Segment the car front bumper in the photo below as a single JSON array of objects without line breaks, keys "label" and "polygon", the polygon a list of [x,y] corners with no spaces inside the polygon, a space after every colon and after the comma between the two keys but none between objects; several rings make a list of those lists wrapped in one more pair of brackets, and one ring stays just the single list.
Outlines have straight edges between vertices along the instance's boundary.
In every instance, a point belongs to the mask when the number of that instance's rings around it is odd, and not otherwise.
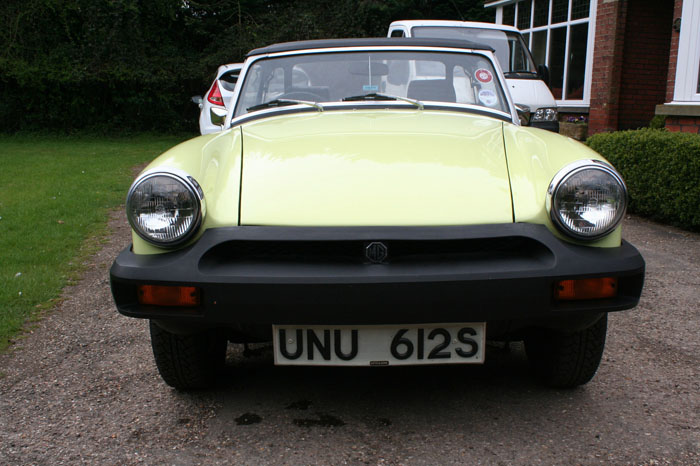
[{"label": "car front bumper", "polygon": [[[182,325],[233,326],[283,324],[370,324],[493,321],[544,322],[550,320],[571,320],[582,315],[597,318],[601,313],[632,308],[638,303],[643,283],[645,263],[638,251],[626,241],[618,248],[598,248],[576,245],[559,240],[543,226],[530,224],[497,225],[428,227],[232,227],[207,230],[195,244],[183,249],[158,255],[136,255],[128,247],[117,257],[110,271],[112,292],[119,312],[128,316],[178,322]],[[557,301],[553,289],[561,279],[615,277],[619,280],[617,297],[582,301]],[[193,286],[201,288],[201,303],[194,308],[173,308],[139,304],[137,287],[143,284]],[[382,242],[387,248],[387,256],[380,264],[367,260],[366,247],[373,242]]]}]

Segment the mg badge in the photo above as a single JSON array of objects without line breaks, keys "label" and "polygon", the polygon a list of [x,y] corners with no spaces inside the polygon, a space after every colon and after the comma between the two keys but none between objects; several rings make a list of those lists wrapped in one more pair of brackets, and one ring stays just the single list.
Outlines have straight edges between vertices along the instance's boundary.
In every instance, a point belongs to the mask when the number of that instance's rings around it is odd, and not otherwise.
[{"label": "mg badge", "polygon": [[365,251],[365,255],[368,260],[372,263],[380,263],[384,262],[388,255],[388,248],[384,243],[380,242],[371,242],[366,246]]}]

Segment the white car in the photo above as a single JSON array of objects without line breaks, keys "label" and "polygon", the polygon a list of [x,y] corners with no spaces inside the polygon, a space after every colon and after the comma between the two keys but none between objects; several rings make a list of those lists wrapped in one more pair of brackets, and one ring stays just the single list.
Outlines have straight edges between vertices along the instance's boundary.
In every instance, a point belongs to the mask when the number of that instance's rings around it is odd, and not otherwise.
[{"label": "white car", "polygon": [[518,29],[514,27],[500,24],[473,22],[434,20],[403,20],[391,22],[388,32],[388,37],[440,38],[466,40],[491,46],[505,75],[509,90],[515,103],[525,116],[524,124],[556,132],[559,130],[558,112],[556,102],[546,83],[549,73],[545,65],[536,66],[529,50]]},{"label": "white car", "polygon": [[198,96],[192,97],[192,101],[198,104],[201,110],[199,120],[200,132],[202,135],[221,131],[223,123],[226,117],[234,92],[235,86],[242,68],[242,63],[229,64],[222,65],[218,68],[217,75],[207,93],[205,98]]}]

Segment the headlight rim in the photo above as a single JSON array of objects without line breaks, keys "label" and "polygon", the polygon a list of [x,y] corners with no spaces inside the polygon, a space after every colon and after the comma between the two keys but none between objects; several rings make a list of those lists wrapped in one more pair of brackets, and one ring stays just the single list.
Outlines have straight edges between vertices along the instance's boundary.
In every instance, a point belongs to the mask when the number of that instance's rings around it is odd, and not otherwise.
[{"label": "headlight rim", "polygon": [[[126,209],[127,219],[133,231],[142,239],[155,246],[168,249],[180,246],[188,241],[194,236],[201,226],[206,210],[203,190],[194,178],[185,172],[177,169],[165,169],[161,168],[155,170],[142,173],[132,184],[127,194],[126,203]],[[182,184],[193,197],[196,201],[197,211],[195,218],[188,230],[182,235],[174,240],[166,241],[158,240],[143,232],[132,218],[131,209],[133,194],[139,185],[148,180],[158,176],[164,176],[175,180]]]},{"label": "headlight rim", "polygon": [[[569,164],[560,169],[551,181],[547,191],[546,202],[546,208],[552,222],[559,231],[572,238],[578,240],[590,242],[598,240],[612,233],[621,223],[625,215],[629,202],[629,196],[626,184],[620,174],[608,163],[604,161],[595,159],[586,159],[577,161]],[[559,216],[553,208],[554,203],[554,199],[559,189],[565,181],[574,175],[588,169],[592,169],[601,171],[611,176],[621,187],[623,194],[622,198],[623,206],[615,221],[610,224],[605,230],[593,235],[582,234],[571,229],[563,223]]]}]

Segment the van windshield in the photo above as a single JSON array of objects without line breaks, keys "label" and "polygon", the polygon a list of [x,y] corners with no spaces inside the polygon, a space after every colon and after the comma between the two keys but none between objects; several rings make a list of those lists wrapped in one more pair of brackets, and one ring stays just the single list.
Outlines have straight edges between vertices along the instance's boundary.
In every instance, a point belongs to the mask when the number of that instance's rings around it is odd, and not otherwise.
[{"label": "van windshield", "polygon": [[500,65],[507,77],[513,77],[518,74],[536,74],[537,69],[531,55],[520,34],[516,32],[471,27],[431,26],[414,26],[412,30],[412,37],[424,37],[466,40],[491,46],[494,50]]}]

